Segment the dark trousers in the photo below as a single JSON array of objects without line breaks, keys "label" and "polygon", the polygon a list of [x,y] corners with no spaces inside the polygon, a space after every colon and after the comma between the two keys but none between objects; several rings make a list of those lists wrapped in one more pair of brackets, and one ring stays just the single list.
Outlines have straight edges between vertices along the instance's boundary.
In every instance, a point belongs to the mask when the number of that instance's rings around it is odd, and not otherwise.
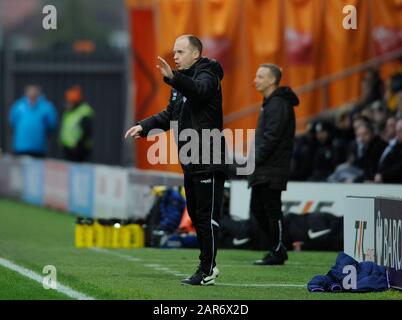
[{"label": "dark trousers", "polygon": [[216,264],[217,245],[219,222],[221,214],[223,202],[224,181],[224,177],[217,173],[211,173],[195,174],[185,173],[184,178],[184,184],[186,195],[187,206],[188,212],[196,231],[200,252],[199,258],[202,271],[208,275],[212,274],[212,270]]},{"label": "dark trousers", "polygon": [[90,151],[86,149],[80,148],[75,148],[71,149],[69,148],[63,147],[63,150],[64,158],[69,161],[74,162],[88,162],[90,155]]},{"label": "dark trousers", "polygon": [[251,195],[250,210],[256,219],[261,230],[267,235],[270,245],[271,251],[276,252],[281,248],[283,235],[283,216],[281,198],[282,190],[271,189],[268,184],[260,184],[252,187]]}]

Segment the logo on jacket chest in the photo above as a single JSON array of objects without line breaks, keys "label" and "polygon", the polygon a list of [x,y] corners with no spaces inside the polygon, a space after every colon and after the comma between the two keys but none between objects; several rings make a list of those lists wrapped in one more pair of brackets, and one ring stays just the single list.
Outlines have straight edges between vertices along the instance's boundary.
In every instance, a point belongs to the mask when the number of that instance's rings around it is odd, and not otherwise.
[{"label": "logo on jacket chest", "polygon": [[178,91],[173,91],[172,94],[172,101],[183,101],[181,102],[185,103],[187,99],[186,97],[181,95]]}]

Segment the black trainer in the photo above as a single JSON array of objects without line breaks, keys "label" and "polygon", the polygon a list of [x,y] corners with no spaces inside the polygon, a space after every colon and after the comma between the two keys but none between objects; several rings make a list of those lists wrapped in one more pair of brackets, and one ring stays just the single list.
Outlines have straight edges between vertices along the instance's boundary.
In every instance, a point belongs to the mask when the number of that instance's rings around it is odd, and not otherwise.
[{"label": "black trainer", "polygon": [[191,276],[182,280],[181,279],[181,284],[184,285],[202,285],[206,286],[207,285],[211,285],[215,284],[215,280],[219,275],[219,271],[217,267],[214,267],[211,275],[208,275],[202,272],[201,268],[197,268],[196,272]]},{"label": "black trainer", "polygon": [[285,248],[282,247],[278,252],[271,251],[263,257],[263,259],[255,261],[253,264],[256,265],[283,265],[288,258],[288,256]]},{"label": "black trainer", "polygon": [[182,280],[181,279],[181,284],[184,285],[201,285],[202,277],[203,279],[203,274],[201,270],[197,270],[193,275],[189,277]]}]

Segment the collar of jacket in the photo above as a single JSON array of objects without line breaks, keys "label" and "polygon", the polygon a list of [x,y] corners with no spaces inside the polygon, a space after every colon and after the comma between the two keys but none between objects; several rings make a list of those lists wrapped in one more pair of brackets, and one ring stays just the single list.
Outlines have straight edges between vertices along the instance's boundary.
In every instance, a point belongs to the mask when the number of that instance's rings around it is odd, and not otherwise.
[{"label": "collar of jacket", "polygon": [[187,76],[193,76],[196,69],[198,65],[202,59],[200,56],[189,68],[185,69],[176,71],[180,73],[181,73]]}]

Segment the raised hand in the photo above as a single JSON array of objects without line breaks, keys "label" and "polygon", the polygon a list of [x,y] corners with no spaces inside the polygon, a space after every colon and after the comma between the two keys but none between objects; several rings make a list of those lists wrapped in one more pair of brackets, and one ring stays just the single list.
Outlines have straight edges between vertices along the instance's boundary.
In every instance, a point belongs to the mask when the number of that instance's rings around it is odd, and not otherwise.
[{"label": "raised hand", "polygon": [[172,79],[174,75],[173,74],[172,70],[170,66],[164,59],[159,56],[158,55],[158,59],[160,63],[160,66],[159,64],[155,66],[160,70],[160,71],[163,76],[168,78]]}]

